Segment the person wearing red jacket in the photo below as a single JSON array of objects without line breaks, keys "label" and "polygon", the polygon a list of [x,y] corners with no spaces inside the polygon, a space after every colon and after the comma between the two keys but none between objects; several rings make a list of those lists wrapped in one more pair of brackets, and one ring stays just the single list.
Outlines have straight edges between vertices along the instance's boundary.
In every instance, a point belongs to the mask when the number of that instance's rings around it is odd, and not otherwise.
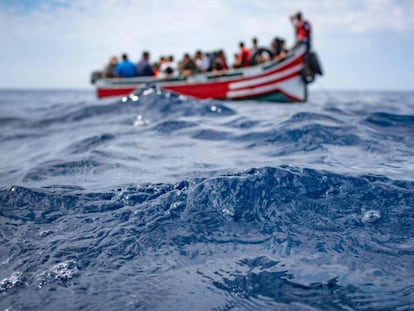
[{"label": "person wearing red jacket", "polygon": [[303,13],[299,12],[294,15],[290,17],[291,21],[295,28],[296,36],[296,42],[295,46],[299,45],[299,44],[303,43],[306,45],[307,51],[306,49],[307,53],[310,50],[311,46],[311,36],[312,32],[311,29],[311,25],[307,20],[303,19],[302,14]]},{"label": "person wearing red jacket", "polygon": [[246,47],[245,46],[243,42],[240,42],[239,47],[240,45],[240,51],[239,55],[240,65],[242,67],[246,67],[250,65],[251,51]]}]

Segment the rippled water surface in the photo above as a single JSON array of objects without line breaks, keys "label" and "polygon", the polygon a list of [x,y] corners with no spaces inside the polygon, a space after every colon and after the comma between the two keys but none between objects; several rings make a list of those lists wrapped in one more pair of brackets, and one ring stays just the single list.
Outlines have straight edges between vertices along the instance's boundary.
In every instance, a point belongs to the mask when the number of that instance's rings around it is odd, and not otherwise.
[{"label": "rippled water surface", "polygon": [[0,309],[5,310],[352,310],[414,310],[414,92],[312,92],[307,104],[201,101],[149,88],[125,100],[96,100],[92,91],[0,91]]}]

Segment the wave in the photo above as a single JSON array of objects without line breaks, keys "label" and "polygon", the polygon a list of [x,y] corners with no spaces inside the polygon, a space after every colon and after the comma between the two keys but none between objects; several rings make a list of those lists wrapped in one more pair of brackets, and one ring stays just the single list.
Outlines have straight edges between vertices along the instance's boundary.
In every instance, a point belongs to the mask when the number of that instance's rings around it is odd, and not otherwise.
[{"label": "wave", "polygon": [[[370,175],[356,176],[339,175],[323,171],[284,166],[256,168],[238,172],[217,172],[208,177],[185,180],[172,184],[123,185],[109,191],[91,192],[79,187],[62,186],[34,189],[15,186],[0,190],[0,214],[5,224],[0,231],[3,254],[7,254],[8,269],[19,274],[3,280],[1,290],[8,292],[12,289],[23,291],[41,287],[56,288],[88,282],[89,276],[101,270],[126,269],[131,277],[139,277],[143,285],[156,289],[153,295],[158,296],[165,290],[173,291],[172,283],[153,284],[150,277],[153,272],[147,265],[148,258],[152,258],[152,268],[159,264],[158,275],[167,275],[175,271],[193,267],[196,278],[190,282],[202,281],[210,289],[208,295],[220,295],[225,292],[232,298],[226,302],[227,307],[241,307],[254,298],[270,306],[278,305],[286,307],[293,303],[304,306],[336,309],[342,306],[357,308],[363,300],[364,306],[374,308],[385,302],[391,308],[403,303],[409,305],[412,297],[403,293],[410,284],[410,275],[404,280],[393,272],[397,266],[407,272],[409,259],[414,255],[413,225],[414,183]],[[225,269],[214,260],[224,256],[228,262]],[[112,298],[123,306],[123,295],[117,296],[112,292]],[[369,286],[373,273],[378,281],[375,286]],[[115,290],[119,284],[105,284]],[[385,296],[378,296],[379,289],[385,291]],[[131,285],[128,278],[119,282]],[[374,211],[378,217],[366,216]],[[20,231],[14,232],[12,228],[18,225]]]},{"label": "wave", "polygon": [[365,120],[366,123],[376,127],[377,128],[385,128],[390,130],[393,129],[399,129],[404,130],[411,133],[414,129],[414,115],[400,115],[381,112],[377,112],[369,115]]},{"label": "wave", "polygon": [[172,117],[178,116],[214,116],[218,115],[227,116],[235,114],[235,111],[218,101],[206,100],[200,100],[188,97],[160,89],[154,86],[143,88],[138,90],[132,95],[122,100],[126,103],[135,103],[138,109],[150,115],[156,115]]},{"label": "wave", "polygon": [[[30,91],[20,103],[22,112],[9,107],[18,107],[17,94],[11,105],[0,100],[4,114],[1,119],[0,190],[0,309],[102,309],[168,309],[172,306],[199,309],[227,310],[234,309],[328,310],[414,308],[412,260],[414,253],[414,191],[412,146],[414,141],[412,108],[396,106],[398,95],[367,95],[370,100],[350,92],[346,100],[311,102],[307,105],[278,105],[197,100],[149,87],[119,101],[93,101],[58,99],[30,96]],[[410,103],[411,96],[401,96],[402,103]]]}]

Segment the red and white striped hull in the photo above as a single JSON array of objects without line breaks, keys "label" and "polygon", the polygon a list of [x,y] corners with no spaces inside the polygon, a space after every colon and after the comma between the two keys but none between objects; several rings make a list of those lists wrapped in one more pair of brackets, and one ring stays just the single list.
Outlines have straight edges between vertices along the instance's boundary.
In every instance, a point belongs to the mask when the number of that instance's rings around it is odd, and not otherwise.
[{"label": "red and white striped hull", "polygon": [[304,102],[307,98],[307,86],[302,77],[302,72],[304,65],[304,60],[305,48],[300,46],[288,57],[280,62],[271,62],[255,66],[234,70],[227,71],[224,75],[215,76],[210,73],[199,74],[186,78],[171,80],[164,80],[153,78],[105,79],[99,80],[97,84],[97,94],[98,98],[113,96],[124,96],[128,95],[138,88],[146,86],[149,83],[155,84],[163,89],[189,96],[202,99],[208,98],[237,100],[250,99],[282,102]]}]

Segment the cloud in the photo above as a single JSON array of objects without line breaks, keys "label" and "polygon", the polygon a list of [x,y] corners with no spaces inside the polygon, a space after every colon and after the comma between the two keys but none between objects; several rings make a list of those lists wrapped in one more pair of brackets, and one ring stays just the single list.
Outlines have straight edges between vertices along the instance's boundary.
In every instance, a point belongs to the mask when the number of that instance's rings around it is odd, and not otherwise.
[{"label": "cloud", "polygon": [[340,36],[368,36],[384,32],[413,38],[414,2],[393,0],[337,1],[324,0],[314,1],[303,0],[293,1],[210,0],[206,1],[184,0],[167,1],[119,0],[97,0],[81,1],[51,0],[42,2],[24,1],[17,6],[15,0],[0,4],[0,27],[5,30],[0,38],[0,56],[4,64],[12,64],[0,77],[0,87],[24,86],[41,87],[72,86],[87,86],[89,73],[94,69],[99,68],[114,54],[118,55],[125,51],[136,61],[143,49],[151,50],[154,58],[162,54],[174,54],[179,57],[186,52],[192,53],[199,48],[205,50],[224,48],[228,56],[237,51],[237,44],[241,39],[249,44],[252,37],[257,36],[262,44],[268,44],[275,35],[287,38],[288,45],[293,43],[293,31],[288,19],[289,15],[300,10],[310,19],[314,27],[315,39],[321,47],[327,46]]},{"label": "cloud", "polygon": [[357,33],[388,32],[412,34],[410,30],[414,25],[414,21],[412,17],[414,13],[414,2],[389,0],[366,0],[364,1],[343,1],[339,2],[323,1],[321,6],[312,8],[315,15],[315,19],[324,31],[335,30],[339,29],[346,30],[352,33]]}]

